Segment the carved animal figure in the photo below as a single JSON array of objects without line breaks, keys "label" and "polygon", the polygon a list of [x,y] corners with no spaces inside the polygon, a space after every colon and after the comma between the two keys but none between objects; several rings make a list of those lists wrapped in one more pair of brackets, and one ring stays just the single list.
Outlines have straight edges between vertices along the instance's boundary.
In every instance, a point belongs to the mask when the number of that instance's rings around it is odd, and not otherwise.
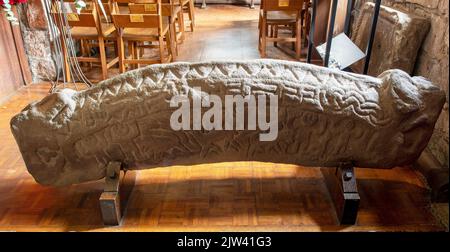
[{"label": "carved animal figure", "polygon": [[[445,93],[422,77],[412,77],[399,70],[386,71],[377,78],[349,73],[301,63],[271,60],[250,61],[181,63],[154,65],[126,73],[100,83],[96,86],[80,92],[66,89],[31,104],[11,119],[11,128],[28,169],[38,183],[58,186],[100,179],[105,176],[105,168],[109,161],[121,161],[130,169],[144,169],[175,164],[179,165],[231,161],[261,161],[297,164],[307,166],[333,167],[344,161],[353,161],[357,167],[389,168],[413,162],[427,145],[445,100]],[[259,142],[259,131],[240,130],[220,131],[175,131],[171,129],[169,119],[175,109],[169,106],[170,98],[181,93],[192,98],[194,87],[200,87],[204,94],[214,94],[223,97],[228,94],[261,94],[278,96],[278,139],[270,142]]]}]

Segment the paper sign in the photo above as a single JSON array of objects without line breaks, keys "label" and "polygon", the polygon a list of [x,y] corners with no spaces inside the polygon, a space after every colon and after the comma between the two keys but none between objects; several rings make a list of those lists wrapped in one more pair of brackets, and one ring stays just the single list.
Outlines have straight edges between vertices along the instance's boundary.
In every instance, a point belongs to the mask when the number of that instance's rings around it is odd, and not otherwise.
[{"label": "paper sign", "polygon": [[67,17],[68,21],[70,21],[74,22],[79,21],[79,17],[78,14],[74,13],[67,13]]},{"label": "paper sign", "polygon": [[156,10],[156,4],[144,4],[144,8],[145,12],[155,12]]},{"label": "paper sign", "polygon": [[[331,68],[344,69],[356,62],[364,58],[365,56],[364,52],[361,51],[358,46],[355,45],[351,39],[347,37],[343,32],[333,38],[331,46],[329,62],[329,67]],[[326,42],[316,48],[320,56],[324,59],[326,52]]]},{"label": "paper sign", "polygon": [[144,22],[144,18],[142,14],[130,14],[130,22],[134,23],[139,22]]},{"label": "paper sign", "polygon": [[278,0],[278,6],[281,7],[288,7],[289,5],[289,0]]}]

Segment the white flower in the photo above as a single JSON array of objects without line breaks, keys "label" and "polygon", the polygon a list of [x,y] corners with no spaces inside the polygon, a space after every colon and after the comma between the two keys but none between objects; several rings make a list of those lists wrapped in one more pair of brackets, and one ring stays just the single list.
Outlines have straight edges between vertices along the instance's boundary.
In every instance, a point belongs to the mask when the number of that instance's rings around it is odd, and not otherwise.
[{"label": "white flower", "polygon": [[78,0],[80,1],[76,1],[75,3],[77,6],[78,7],[82,8],[86,7],[86,3],[82,0]]}]

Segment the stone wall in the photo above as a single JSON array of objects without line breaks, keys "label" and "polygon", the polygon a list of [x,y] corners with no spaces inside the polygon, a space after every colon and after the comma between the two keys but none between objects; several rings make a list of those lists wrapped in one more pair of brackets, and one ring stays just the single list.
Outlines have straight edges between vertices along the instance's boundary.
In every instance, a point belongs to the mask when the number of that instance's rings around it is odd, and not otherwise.
[{"label": "stone wall", "polygon": [[33,79],[33,82],[38,82],[48,80],[54,80],[56,77],[56,70],[54,61],[52,58],[51,46],[48,33],[47,22],[42,5],[41,0],[28,0],[28,4],[20,5],[18,11],[19,11],[20,23],[25,49],[28,59]]},{"label": "stone wall", "polygon": [[[383,0],[382,4],[402,11],[415,14],[429,19],[431,26],[429,31],[418,54],[413,74],[423,76],[429,79],[434,83],[438,85],[446,92],[447,98],[447,102],[436,125],[436,129],[428,148],[439,161],[443,165],[448,167],[449,141],[449,114],[448,110],[449,68],[449,0]],[[367,0],[356,0],[355,5],[354,18],[358,15],[363,5]]]}]

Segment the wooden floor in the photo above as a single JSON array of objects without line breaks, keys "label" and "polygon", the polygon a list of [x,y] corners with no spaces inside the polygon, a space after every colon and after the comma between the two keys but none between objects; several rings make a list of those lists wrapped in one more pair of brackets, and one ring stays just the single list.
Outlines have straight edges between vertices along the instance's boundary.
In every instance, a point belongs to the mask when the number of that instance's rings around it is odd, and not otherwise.
[{"label": "wooden floor", "polygon": [[[260,57],[258,50],[258,8],[251,9],[246,6],[218,5],[211,5],[206,9],[196,9],[196,29],[194,33],[186,33],[186,40],[181,46],[183,51],[176,60],[178,61],[185,61],[222,60],[242,60],[259,59]],[[267,58],[274,58],[286,60],[294,60],[295,52],[290,48],[288,44],[280,44],[280,48],[275,48],[273,44],[267,43]],[[303,58],[306,58],[306,48],[303,49],[304,53]]]},{"label": "wooden floor", "polygon": [[[137,174],[136,186],[131,196],[122,226],[103,228],[98,200],[103,187],[100,181],[60,188],[45,187],[36,183],[28,173],[9,128],[9,120],[30,102],[44,97],[49,89],[49,83],[42,83],[23,88],[9,101],[0,106],[0,230],[35,231],[243,231],[438,231],[443,229],[433,217],[430,210],[429,192],[420,175],[407,167],[390,170],[357,169],[361,202],[357,225],[351,226],[339,226],[334,210],[319,169],[288,165],[254,162],[225,163],[184,167],[160,168],[142,171]],[[206,10],[197,9],[197,29],[194,34],[189,34],[181,47],[179,60],[192,61],[211,59],[250,59],[259,57],[256,47],[257,31],[256,12],[245,7],[214,6],[210,4]],[[286,58],[288,54],[277,52],[278,48],[269,48],[269,57]]]}]

